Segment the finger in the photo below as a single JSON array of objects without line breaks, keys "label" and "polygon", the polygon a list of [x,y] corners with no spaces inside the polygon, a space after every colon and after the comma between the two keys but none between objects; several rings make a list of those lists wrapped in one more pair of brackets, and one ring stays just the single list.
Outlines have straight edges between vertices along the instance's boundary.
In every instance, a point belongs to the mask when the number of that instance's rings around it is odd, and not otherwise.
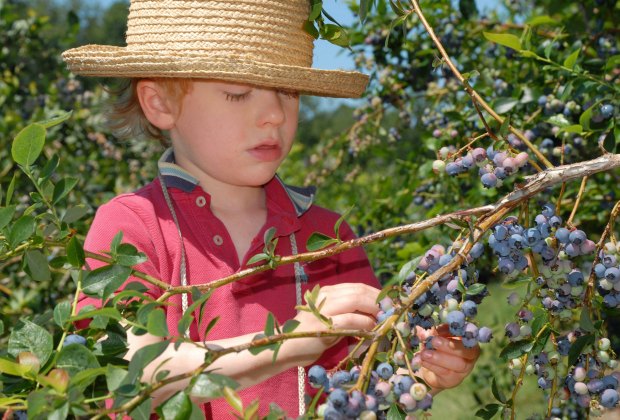
[{"label": "finger", "polygon": [[480,349],[477,345],[471,348],[466,348],[458,337],[445,337],[437,336],[432,339],[432,344],[434,349],[440,352],[449,353],[455,356],[471,361],[475,361],[479,357]]},{"label": "finger", "polygon": [[437,366],[430,365],[430,366],[422,368],[420,372],[425,381],[432,389],[439,390],[448,388],[452,388],[458,385],[463,381],[464,377],[459,374],[456,374],[447,369]]},{"label": "finger", "polygon": [[319,302],[325,300],[321,311],[324,315],[329,316],[346,313],[358,312],[369,315],[376,316],[379,310],[376,300],[378,293],[378,289],[362,284],[353,284],[349,283],[338,287],[334,286],[325,288],[319,295]]},{"label": "finger", "polygon": [[431,370],[437,372],[437,369],[445,370],[462,374],[466,374],[472,369],[474,364],[468,360],[450,353],[444,353],[430,350],[425,350],[420,353],[423,365]]},{"label": "finger", "polygon": [[372,330],[376,326],[376,322],[375,318],[363,314],[351,313],[347,313],[338,315],[332,317],[333,325],[334,329],[352,329],[368,331]]}]

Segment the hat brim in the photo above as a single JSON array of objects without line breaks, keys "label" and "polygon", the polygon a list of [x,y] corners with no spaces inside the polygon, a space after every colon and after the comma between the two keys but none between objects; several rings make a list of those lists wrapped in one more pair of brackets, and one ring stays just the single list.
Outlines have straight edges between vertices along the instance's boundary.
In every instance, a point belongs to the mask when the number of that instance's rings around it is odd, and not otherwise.
[{"label": "hat brim", "polygon": [[171,77],[204,78],[242,83],[267,87],[294,90],[304,94],[329,97],[356,98],[360,97],[366,89],[369,77],[361,72],[337,70],[323,70],[314,68],[245,61],[224,57],[209,57],[193,52],[182,51],[176,52],[160,52],[122,47],[95,45],[87,45],[66,51],[61,55],[70,71],[77,75],[87,76],[128,78],[145,77]]}]

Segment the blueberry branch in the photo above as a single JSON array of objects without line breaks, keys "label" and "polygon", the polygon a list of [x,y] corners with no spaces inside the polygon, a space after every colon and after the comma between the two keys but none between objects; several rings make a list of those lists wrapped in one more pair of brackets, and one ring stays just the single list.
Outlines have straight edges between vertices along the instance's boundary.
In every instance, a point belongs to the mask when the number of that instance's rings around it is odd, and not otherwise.
[{"label": "blueberry branch", "polygon": [[[470,96],[476,108],[478,104],[500,124],[504,122],[503,118],[497,114],[471,86],[452,61],[440,41],[435,34],[433,28],[430,26],[421,10],[417,0],[409,0],[416,14],[419,18],[425,29],[435,44],[447,65],[455,76],[464,86],[465,90]],[[539,150],[529,140],[522,132],[509,124],[508,129],[522,141],[548,169],[554,167]],[[489,135],[494,136],[489,131]]]}]

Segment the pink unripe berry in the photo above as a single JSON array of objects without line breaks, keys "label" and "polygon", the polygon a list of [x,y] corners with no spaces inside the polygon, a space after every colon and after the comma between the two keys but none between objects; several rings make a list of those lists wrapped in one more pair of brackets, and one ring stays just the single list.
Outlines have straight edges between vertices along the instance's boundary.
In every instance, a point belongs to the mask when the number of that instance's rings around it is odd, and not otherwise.
[{"label": "pink unripe berry", "polygon": [[587,372],[586,371],[584,367],[578,366],[580,367],[576,367],[573,373],[573,378],[578,382],[582,382],[586,377]]},{"label": "pink unripe berry", "polygon": [[515,159],[516,162],[518,167],[523,167],[528,162],[529,158],[529,157],[528,153],[524,152],[520,152],[520,153],[516,155],[514,159]]},{"label": "pink unripe berry", "polygon": [[399,402],[402,406],[405,411],[409,412],[415,410],[416,406],[416,401],[411,394],[407,393],[402,393],[399,399]]},{"label": "pink unripe berry", "polygon": [[435,137],[437,138],[440,137],[441,137],[442,133],[440,129],[435,129],[432,134],[434,138]]},{"label": "pink unripe berry", "polygon": [[513,158],[509,157],[503,160],[502,164],[504,169],[507,174],[511,174],[515,172],[518,166],[516,160]]},{"label": "pink unripe berry", "polygon": [[485,160],[487,156],[485,149],[481,148],[475,148],[472,152],[473,159],[478,163],[479,163]]},{"label": "pink unripe berry", "polygon": [[574,386],[575,392],[576,393],[579,395],[584,395],[589,393],[587,385],[583,382],[576,382]]},{"label": "pink unripe berry", "polygon": [[375,395],[380,398],[382,397],[384,398],[388,396],[388,395],[391,391],[391,384],[388,382],[382,382],[384,381],[377,383],[375,387]]},{"label": "pink unripe berry", "polygon": [[596,247],[595,243],[587,238],[587,240],[579,246],[581,254],[589,254],[595,251]]}]

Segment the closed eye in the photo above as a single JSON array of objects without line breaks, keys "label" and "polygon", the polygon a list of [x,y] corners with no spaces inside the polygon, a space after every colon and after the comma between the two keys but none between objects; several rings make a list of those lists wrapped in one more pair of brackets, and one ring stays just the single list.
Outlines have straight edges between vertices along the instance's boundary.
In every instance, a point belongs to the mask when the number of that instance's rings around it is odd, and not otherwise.
[{"label": "closed eye", "polygon": [[251,90],[240,94],[236,94],[228,92],[224,92],[226,96],[226,100],[233,102],[237,102],[242,101],[248,98],[251,92]]}]

